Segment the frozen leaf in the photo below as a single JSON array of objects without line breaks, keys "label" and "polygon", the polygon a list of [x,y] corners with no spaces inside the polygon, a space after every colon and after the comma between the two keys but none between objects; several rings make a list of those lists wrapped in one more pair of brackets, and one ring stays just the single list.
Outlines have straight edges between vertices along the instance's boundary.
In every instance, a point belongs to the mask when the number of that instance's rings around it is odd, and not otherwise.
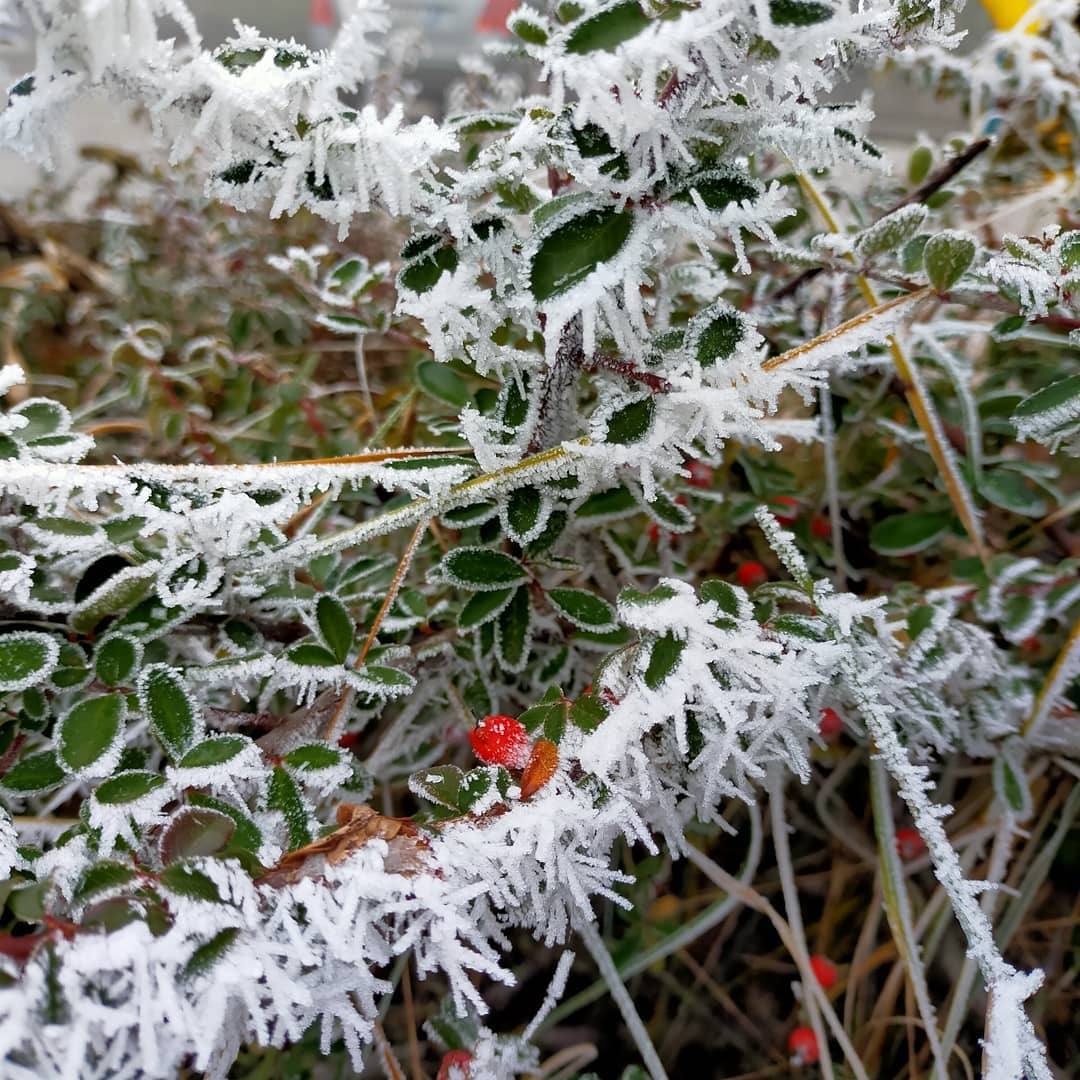
[{"label": "frozen leaf", "polygon": [[975,242],[968,234],[954,230],[947,230],[930,237],[923,250],[923,263],[930,282],[938,291],[946,291],[952,287],[969,268],[974,259],[976,251]]},{"label": "frozen leaf", "polygon": [[602,263],[615,257],[628,239],[633,226],[633,213],[610,207],[586,211],[543,235],[530,265],[530,288],[537,302],[542,304],[583,281]]},{"label": "frozen leaf", "polygon": [[119,686],[130,679],[138,664],[141,649],[137,642],[125,635],[117,635],[104,640],[98,647],[95,658],[95,672],[100,680],[107,686]]},{"label": "frozen leaf", "polygon": [[64,770],[58,763],[54,751],[48,750],[26,755],[5,773],[0,782],[5,789],[19,795],[35,794],[55,787],[68,778]]},{"label": "frozen leaf", "polygon": [[654,641],[650,651],[648,663],[643,676],[646,685],[651,689],[656,690],[670,677],[680,662],[686,643],[669,632]]},{"label": "frozen leaf", "polygon": [[164,787],[165,781],[161,775],[145,770],[129,770],[118,774],[102,783],[96,789],[94,795],[96,801],[106,806],[119,806],[137,802],[152,793]]},{"label": "frozen leaf", "polygon": [[180,673],[164,665],[152,665],[141,672],[138,682],[140,706],[150,725],[151,730],[168,754],[174,761],[182,758],[195,742],[201,730],[201,723],[196,706]]},{"label": "frozen leaf", "polygon": [[576,626],[594,630],[609,630],[615,626],[615,611],[604,599],[586,589],[566,588],[554,588],[547,591],[547,596],[558,612]]},{"label": "frozen leaf", "polygon": [[475,593],[465,604],[458,617],[458,625],[461,630],[469,630],[474,629],[497,617],[509,602],[514,593],[512,588]]},{"label": "frozen leaf", "polygon": [[341,602],[334,596],[324,593],[316,603],[316,616],[320,632],[329,649],[340,663],[345,661],[353,642],[354,628],[353,620]]},{"label": "frozen leaf", "polygon": [[625,445],[639,442],[647,436],[651,428],[655,411],[655,402],[650,396],[631,403],[614,412],[606,423],[606,441],[618,445]]},{"label": "frozen leaf", "polygon": [[477,591],[490,591],[502,589],[526,581],[528,576],[524,569],[515,559],[503,553],[480,547],[462,547],[449,552],[442,561],[440,569],[450,583],[456,586]]},{"label": "frozen leaf", "polygon": [[895,253],[918,233],[927,216],[926,207],[921,204],[915,204],[900,209],[882,218],[860,233],[855,240],[855,250],[866,259],[885,253]]},{"label": "frozen leaf", "polygon": [[17,631],[0,636],[0,691],[11,692],[22,690],[42,681],[56,668],[60,652],[59,643],[52,635],[31,631]]},{"label": "frozen leaf", "polygon": [[57,735],[57,756],[61,764],[76,775],[87,776],[110,772],[119,760],[120,742],[125,708],[123,700],[117,693],[105,696],[93,697],[78,703],[59,721]]},{"label": "frozen leaf", "polygon": [[166,865],[186,859],[215,855],[228,844],[237,828],[231,816],[207,807],[192,806],[183,808],[174,815],[165,829],[160,842],[161,861]]},{"label": "frozen leaf", "polygon": [[599,50],[611,51],[648,27],[651,21],[643,11],[639,0],[614,0],[596,13],[586,17],[574,25],[566,38],[565,47],[570,54],[583,54]]},{"label": "frozen leaf", "polygon": [[532,614],[528,586],[522,586],[517,589],[508,604],[499,615],[495,623],[499,654],[508,671],[520,671],[527,661],[532,631]]},{"label": "frozen leaf", "polygon": [[807,27],[829,20],[835,14],[835,10],[831,5],[813,0],[769,0],[769,9],[772,22],[778,26]]},{"label": "frozen leaf", "polygon": [[427,360],[417,365],[415,372],[416,381],[426,392],[436,399],[459,409],[467,404],[470,397],[467,385],[459,374],[445,364]]}]

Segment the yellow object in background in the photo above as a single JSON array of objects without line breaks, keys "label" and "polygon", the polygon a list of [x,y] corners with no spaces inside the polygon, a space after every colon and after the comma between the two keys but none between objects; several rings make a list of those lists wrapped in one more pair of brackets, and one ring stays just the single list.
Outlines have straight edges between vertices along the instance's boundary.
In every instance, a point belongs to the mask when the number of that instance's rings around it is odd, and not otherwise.
[{"label": "yellow object in background", "polygon": [[[982,4],[990,16],[996,28],[1000,30],[1010,30],[1032,6],[1029,0],[982,0]],[[1025,32],[1034,34],[1038,29],[1038,23],[1036,19],[1027,27]]]}]

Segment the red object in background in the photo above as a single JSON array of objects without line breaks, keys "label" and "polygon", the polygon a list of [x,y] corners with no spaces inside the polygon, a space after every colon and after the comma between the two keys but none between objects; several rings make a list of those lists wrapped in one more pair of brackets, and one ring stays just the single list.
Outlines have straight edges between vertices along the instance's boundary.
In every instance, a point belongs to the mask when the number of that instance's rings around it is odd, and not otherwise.
[{"label": "red object in background", "polygon": [[473,1059],[469,1052],[462,1050],[454,1050],[446,1053],[443,1057],[437,1076],[437,1080],[468,1080],[472,1077],[471,1064]]},{"label": "red object in background", "polygon": [[810,965],[816,979],[823,989],[827,991],[833,987],[837,980],[837,971],[835,966],[827,957],[820,955],[810,956]]},{"label": "red object in background", "polygon": [[512,12],[519,6],[519,0],[489,0],[474,26],[477,32],[508,34],[506,27],[507,20]]},{"label": "red object in background", "polygon": [[747,589],[752,589],[765,583],[768,579],[768,575],[763,565],[755,561],[749,561],[741,564],[737,569],[736,574],[740,585]]},{"label": "red object in background", "polygon": [[824,514],[819,513],[814,515],[811,520],[810,529],[811,533],[816,537],[822,539],[827,539],[831,538],[832,532],[831,524],[829,518]]},{"label": "red object in background", "polygon": [[692,460],[684,464],[690,475],[687,482],[692,486],[700,488],[711,488],[715,476],[713,468],[704,462]]},{"label": "red object in background", "polygon": [[926,853],[927,847],[922,837],[915,829],[909,828],[897,830],[895,838],[898,853],[903,860],[910,861]]},{"label": "red object in background", "polygon": [[832,708],[825,708],[821,710],[821,717],[819,723],[819,731],[823,738],[830,740],[839,735],[843,728],[843,721],[839,714]]},{"label": "red object in background", "polygon": [[343,748],[349,749],[353,747],[360,741],[361,732],[346,732],[338,739],[338,745]]},{"label": "red object in background", "polygon": [[309,14],[309,22],[310,26],[331,27],[337,26],[337,14],[332,0],[311,0]]},{"label": "red object in background", "polygon": [[784,526],[790,526],[798,519],[800,509],[797,500],[789,496],[779,496],[771,500],[771,509],[778,522]]},{"label": "red object in background", "polygon": [[805,1026],[794,1029],[791,1033],[788,1040],[788,1050],[792,1057],[792,1063],[799,1066],[815,1064],[819,1060],[820,1054],[816,1036],[811,1028]]},{"label": "red object in background", "polygon": [[503,715],[485,716],[469,734],[469,739],[476,756],[486,764],[499,765],[513,769],[523,768],[529,760],[531,743],[525,727],[515,718]]}]

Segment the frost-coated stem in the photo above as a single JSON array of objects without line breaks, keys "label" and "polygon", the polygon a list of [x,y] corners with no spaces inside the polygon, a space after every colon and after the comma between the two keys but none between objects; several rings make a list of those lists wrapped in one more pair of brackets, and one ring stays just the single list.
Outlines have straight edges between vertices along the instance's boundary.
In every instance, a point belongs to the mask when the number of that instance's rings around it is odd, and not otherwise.
[{"label": "frost-coated stem", "polygon": [[647,1069],[654,1080],[667,1080],[667,1075],[649,1036],[621,979],[619,973],[594,924],[585,912],[575,920],[578,934],[589,951],[601,974],[607,983],[612,997],[616,1003]]},{"label": "frost-coated stem", "polygon": [[833,580],[837,591],[846,590],[849,570],[844,550],[843,533],[836,453],[835,424],[832,403],[830,382],[826,381],[822,386],[819,394],[821,431],[828,510],[831,529],[831,541],[833,550],[834,566]]},{"label": "frost-coated stem", "polygon": [[1045,722],[1051,710],[1062,694],[1074,675],[1080,670],[1080,618],[1071,631],[1068,639],[1058,656],[1039,693],[1031,712],[1021,731],[1021,738],[1030,738]]},{"label": "frost-coated stem", "polygon": [[879,759],[872,759],[870,763],[871,793],[875,830],[878,842],[878,856],[881,869],[884,904],[892,934],[909,979],[933,1058],[935,1076],[940,1080],[948,1080],[947,1059],[944,1053],[937,1025],[936,1012],[930,998],[903,870],[897,850],[887,772]]},{"label": "frost-coated stem", "polygon": [[[942,1052],[948,1060],[968,1007],[971,992],[977,972],[976,966],[970,957],[965,957],[964,963],[954,988],[942,1038]],[[1015,819],[1011,813],[1006,813],[1001,820],[995,838],[985,880],[989,883],[998,884],[1004,879],[1008,868],[1017,831]],[[1001,890],[994,889],[985,893],[981,899],[981,907],[992,922]]]},{"label": "frost-coated stem", "polygon": [[[834,1076],[825,1030],[812,986],[815,981],[806,944],[804,928],[788,838],[788,826],[784,809],[784,775],[774,766],[769,768],[767,781],[773,842],[782,889],[787,920],[790,927],[796,963],[803,981],[803,999],[809,1021],[820,1047],[819,1062],[822,1076],[829,1080]],[[810,972],[810,982],[806,981],[805,972]]]},{"label": "frost-coated stem", "polygon": [[965,879],[960,862],[941,822],[948,809],[935,805],[929,797],[927,770],[912,763],[891,721],[890,709],[881,701],[870,681],[876,673],[865,668],[853,653],[845,662],[846,680],[883,763],[896,784],[920,834],[927,843],[935,874],[948,895],[954,912],[967,939],[970,952],[978,964],[990,996],[986,1052],[988,1080],[1013,1080],[1026,1072],[1034,1080],[1051,1080],[1045,1052],[1023,1007],[1023,1001],[1035,993],[1042,981],[1042,972],[1021,973],[1002,958],[994,940],[993,929],[977,900],[981,885]]}]

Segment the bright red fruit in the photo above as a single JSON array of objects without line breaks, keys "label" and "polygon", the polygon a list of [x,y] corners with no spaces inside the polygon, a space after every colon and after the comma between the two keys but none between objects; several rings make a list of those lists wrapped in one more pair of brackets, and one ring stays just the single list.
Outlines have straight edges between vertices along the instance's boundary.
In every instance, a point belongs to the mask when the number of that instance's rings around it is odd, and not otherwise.
[{"label": "bright red fruit", "polygon": [[816,1036],[811,1028],[803,1026],[792,1030],[788,1040],[788,1048],[793,1064],[799,1066],[815,1064],[819,1060],[820,1054]]},{"label": "bright red fruit", "polygon": [[895,836],[897,852],[903,860],[910,861],[926,853],[927,847],[922,837],[915,829],[910,828],[898,829]]},{"label": "bright red fruit", "polygon": [[520,788],[522,801],[528,799],[547,783],[555,773],[559,759],[558,750],[555,744],[543,737],[536,741],[530,753],[522,775]]},{"label": "bright red fruit", "polygon": [[822,539],[831,539],[832,529],[829,518],[824,514],[819,513],[812,516],[810,526],[810,530],[813,536]]},{"label": "bright red fruit", "polygon": [[784,526],[790,526],[798,519],[800,509],[797,500],[789,496],[779,496],[771,499],[771,509],[778,522]]},{"label": "bright red fruit", "polygon": [[714,469],[706,463],[696,460],[692,460],[684,464],[690,475],[687,482],[692,486],[700,488],[711,488],[714,480]]},{"label": "bright red fruit", "polygon": [[837,971],[835,966],[827,957],[820,955],[810,956],[810,966],[816,979],[823,989],[827,991],[834,986],[837,980]]},{"label": "bright red fruit", "polygon": [[819,731],[822,737],[828,740],[835,738],[843,729],[843,721],[839,714],[832,708],[822,708],[820,712]]},{"label": "bright red fruit", "polygon": [[765,583],[768,579],[768,575],[763,565],[756,561],[749,561],[741,564],[737,569],[736,574],[740,585],[747,589],[752,589]]},{"label": "bright red fruit", "polygon": [[472,1056],[469,1052],[462,1050],[455,1050],[446,1053],[443,1057],[437,1076],[437,1080],[470,1080],[472,1074],[471,1070]]},{"label": "bright red fruit", "polygon": [[351,748],[359,742],[361,736],[361,732],[346,732],[339,737],[338,744],[339,746],[346,749]]},{"label": "bright red fruit", "polygon": [[1034,654],[1040,652],[1042,647],[1042,643],[1038,636],[1028,636],[1020,642],[1020,647],[1025,653]]},{"label": "bright red fruit", "polygon": [[485,763],[517,769],[523,768],[529,759],[530,739],[524,726],[515,718],[503,715],[491,715],[483,718],[469,734],[469,739],[476,756]]}]

